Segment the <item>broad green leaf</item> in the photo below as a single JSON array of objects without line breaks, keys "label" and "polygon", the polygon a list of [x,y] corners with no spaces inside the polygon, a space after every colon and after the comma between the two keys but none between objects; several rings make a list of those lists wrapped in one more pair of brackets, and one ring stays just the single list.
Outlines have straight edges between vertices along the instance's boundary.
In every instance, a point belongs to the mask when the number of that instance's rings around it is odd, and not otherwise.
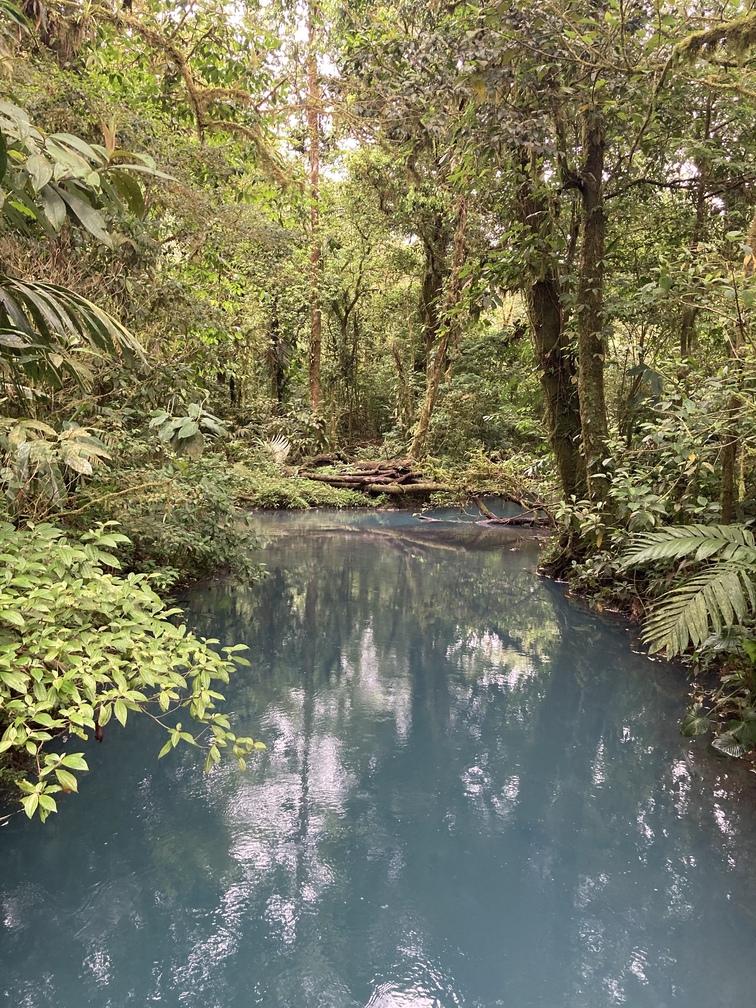
[{"label": "broad green leaf", "polygon": [[108,171],[108,177],[112,182],[115,188],[123,198],[129,210],[136,216],[141,218],[144,214],[145,210],[144,194],[137,180],[133,178],[125,171],[113,168]]},{"label": "broad green leaf", "polygon": [[32,793],[21,800],[21,803],[28,818],[32,818],[36,811],[39,804],[39,795],[36,793]]},{"label": "broad green leaf", "polygon": [[26,626],[26,621],[23,616],[18,610],[8,609],[0,610],[0,618],[20,629],[24,629]]},{"label": "broad green leaf", "polygon": [[21,672],[14,671],[3,669],[0,672],[0,679],[8,686],[24,695],[29,684],[28,677]]},{"label": "broad green leaf", "polygon": [[45,156],[39,153],[28,158],[25,163],[24,167],[31,177],[35,192],[39,193],[42,188],[53,178],[53,167]]},{"label": "broad green leaf", "polygon": [[38,801],[41,808],[49,812],[57,812],[57,806],[55,800],[48,794],[43,793],[39,795]]},{"label": "broad green leaf", "polygon": [[54,185],[46,185],[40,189],[39,196],[43,211],[50,224],[56,232],[59,231],[66,219],[66,204]]},{"label": "broad green leaf", "polygon": [[63,188],[58,191],[80,224],[104,245],[109,248],[113,248],[113,239],[106,229],[105,219],[101,212]]},{"label": "broad green leaf", "polygon": [[708,732],[711,727],[711,723],[710,719],[691,711],[685,717],[681,725],[681,734],[687,737],[691,737]]},{"label": "broad green leaf", "polygon": [[49,139],[66,145],[96,164],[101,163],[102,159],[87,142],[72,134],[66,133],[55,133],[49,135]]},{"label": "broad green leaf", "polygon": [[712,740],[712,747],[718,751],[728,756],[737,758],[745,755],[748,751],[748,747],[741,742],[730,732],[725,732]]},{"label": "broad green leaf", "polygon": [[91,475],[93,471],[91,462],[81,456],[71,452],[64,460],[65,464],[76,472],[85,475]]},{"label": "broad green leaf", "polygon": [[68,771],[60,768],[55,769],[55,775],[62,788],[75,792],[78,791],[78,782],[76,777]]},{"label": "broad green leaf", "polygon": [[190,420],[182,425],[178,431],[177,435],[178,439],[184,439],[192,437],[199,432],[199,428],[197,422]]}]

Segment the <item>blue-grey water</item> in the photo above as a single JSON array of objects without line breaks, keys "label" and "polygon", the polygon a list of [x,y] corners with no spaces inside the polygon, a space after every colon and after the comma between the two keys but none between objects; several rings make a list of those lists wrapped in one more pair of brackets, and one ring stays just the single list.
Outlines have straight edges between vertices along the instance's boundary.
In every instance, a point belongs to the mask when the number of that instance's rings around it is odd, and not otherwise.
[{"label": "blue-grey water", "polygon": [[150,722],[108,727],[104,743],[87,747],[92,770],[45,826],[15,817],[0,832],[0,1005],[63,1008],[163,1005],[167,1008],[495,1008],[712,1007],[753,1003],[756,986],[756,777],[745,767],[716,757],[676,732],[687,692],[683,673],[633,652],[628,631],[572,606],[558,586],[535,576],[536,546],[513,533],[421,522],[405,514],[347,515],[313,512],[261,517],[269,579],[250,589],[223,582],[200,587],[186,599],[190,622],[203,634],[250,645],[251,669],[240,672],[227,692],[236,730],[247,729],[269,747],[245,772],[226,764],[204,777],[196,753],[178,750],[157,763],[161,734]]}]

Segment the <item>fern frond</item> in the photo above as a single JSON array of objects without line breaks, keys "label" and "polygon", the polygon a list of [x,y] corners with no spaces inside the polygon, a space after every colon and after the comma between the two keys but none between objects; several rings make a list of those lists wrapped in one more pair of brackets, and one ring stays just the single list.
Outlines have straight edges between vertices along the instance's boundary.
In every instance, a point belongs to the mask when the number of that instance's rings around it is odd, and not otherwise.
[{"label": "fern frond", "polygon": [[622,562],[625,567],[632,567],[659,560],[672,559],[687,559],[698,562],[717,556],[724,560],[756,564],[756,544],[753,533],[743,525],[712,525],[696,524],[684,526],[675,526],[652,532],[646,532],[635,535],[629,548],[622,556]]},{"label": "fern frond", "polygon": [[743,620],[746,615],[756,610],[756,590],[753,579],[756,563],[717,559],[715,563],[670,593],[653,611],[644,628],[643,638],[653,651],[664,650],[669,658],[683,653],[689,645],[698,646],[713,632],[717,635]]}]

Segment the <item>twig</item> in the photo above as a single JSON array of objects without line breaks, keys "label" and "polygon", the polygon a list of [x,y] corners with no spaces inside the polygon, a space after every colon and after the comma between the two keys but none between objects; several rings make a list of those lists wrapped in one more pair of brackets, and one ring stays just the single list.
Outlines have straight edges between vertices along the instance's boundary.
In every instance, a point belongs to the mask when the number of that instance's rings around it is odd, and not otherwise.
[{"label": "twig", "polygon": [[98,498],[93,499],[83,506],[72,511],[64,511],[58,513],[62,515],[69,516],[77,514],[103,501],[116,497],[151,487],[163,485],[171,481],[167,479],[157,481],[153,481],[141,484],[118,491],[106,494]]}]

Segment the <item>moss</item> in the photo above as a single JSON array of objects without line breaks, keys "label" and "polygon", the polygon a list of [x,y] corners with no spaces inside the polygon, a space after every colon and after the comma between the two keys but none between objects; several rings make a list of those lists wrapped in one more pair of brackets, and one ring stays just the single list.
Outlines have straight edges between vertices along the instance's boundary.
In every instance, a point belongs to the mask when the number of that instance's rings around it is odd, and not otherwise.
[{"label": "moss", "polygon": [[750,13],[742,17],[726,21],[710,29],[701,30],[693,33],[676,47],[675,53],[680,60],[692,59],[700,55],[711,56],[720,45],[727,45],[738,55],[742,55],[756,43],[756,13]]},{"label": "moss", "polygon": [[237,494],[237,504],[250,508],[287,509],[306,509],[312,507],[331,507],[336,508],[371,507],[375,505],[375,501],[356,491],[331,487],[325,484],[292,476],[247,472],[244,477],[243,488]]}]

